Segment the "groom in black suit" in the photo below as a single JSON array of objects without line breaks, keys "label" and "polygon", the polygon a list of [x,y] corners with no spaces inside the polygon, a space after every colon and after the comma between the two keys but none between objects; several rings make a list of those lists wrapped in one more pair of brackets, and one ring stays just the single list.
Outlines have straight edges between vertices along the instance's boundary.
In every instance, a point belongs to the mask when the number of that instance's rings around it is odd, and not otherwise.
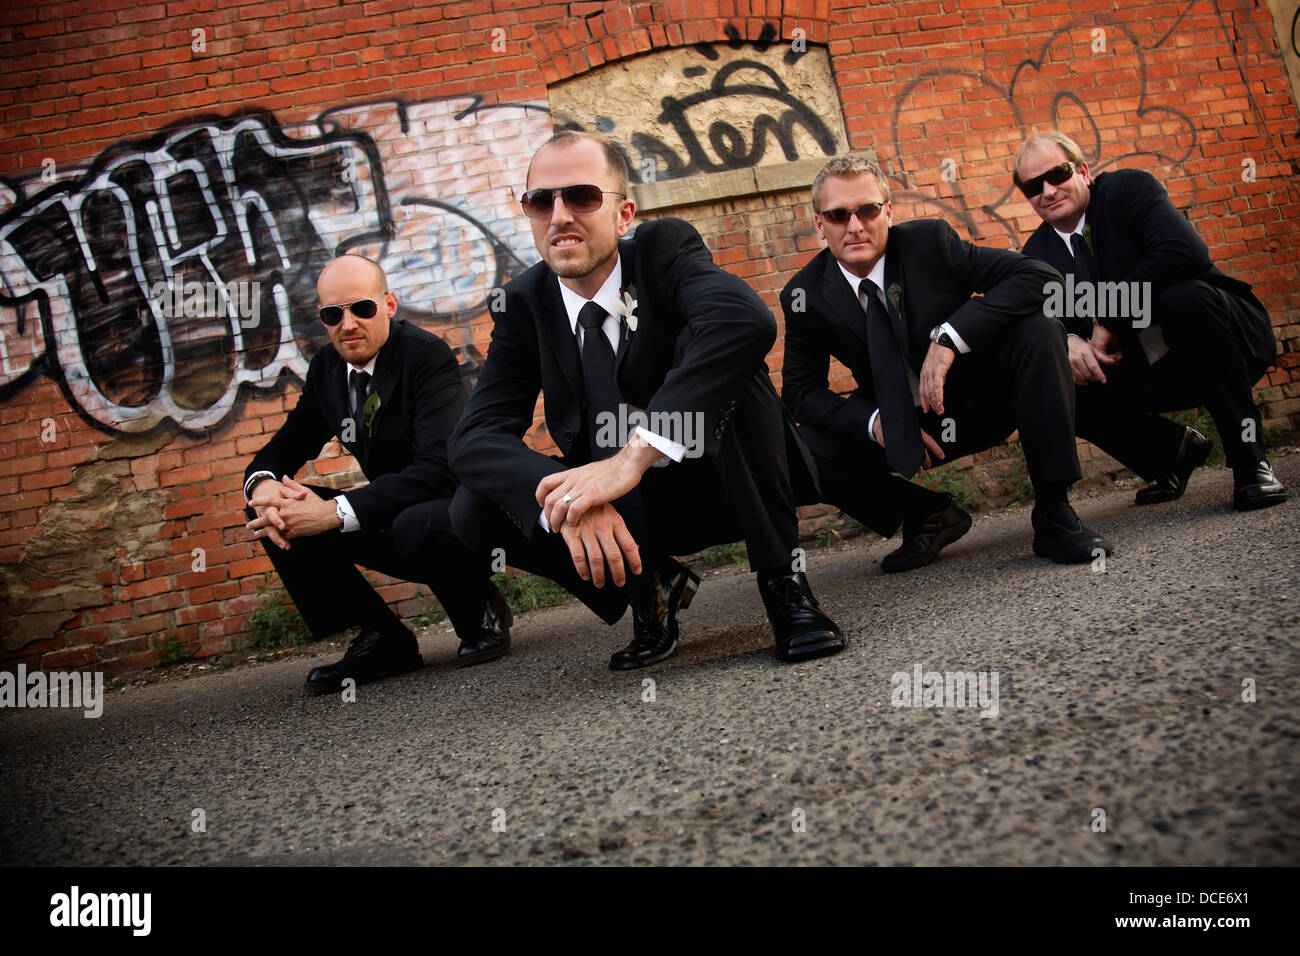
[{"label": "groom in black suit", "polygon": [[[944,221],[923,219],[894,225],[888,183],[877,165],[864,157],[852,155],[831,159],[811,186],[815,226],[828,246],[790,281],[780,295],[786,318],[783,396],[816,458],[824,498],[887,538],[902,524],[902,545],[881,562],[886,573],[910,570],[932,563],[942,548],[969,530],[971,518],[944,496],[907,481],[920,469],[992,447],[1018,428],[1035,494],[1033,551],[1061,563],[1084,563],[1112,550],[1109,542],[1084,527],[1068,502],[1068,487],[1080,477],[1073,430],[1073,392],[1061,327],[1043,314],[1044,282],[1060,279],[1052,269],[1009,252],[964,243]],[[846,397],[829,390],[828,371],[832,355],[850,370],[858,387]]]},{"label": "groom in black suit", "polygon": [[[1017,155],[1012,177],[1043,222],[1025,244],[1024,254],[1046,261],[1067,277],[1078,303],[1091,294],[1090,308],[1068,309],[1062,320],[1067,329],[1071,364],[1078,390],[1077,432],[1154,484],[1137,492],[1137,505],[1174,500],[1182,495],[1191,472],[1208,458],[1210,441],[1154,413],[1204,405],[1213,418],[1234,476],[1234,507],[1243,511],[1284,502],[1287,494],[1265,459],[1261,417],[1250,389],[1276,358],[1276,342],[1268,314],[1247,284],[1223,274],[1212,263],[1205,243],[1152,175],[1138,170],[1114,170],[1092,179],[1078,145],[1062,133],[1052,132],[1029,137]],[[1129,308],[1108,309],[1107,299]]]},{"label": "groom in black suit", "polygon": [[[394,317],[398,304],[380,265],[358,255],[344,255],[328,263],[318,279],[319,312],[331,342],[313,356],[298,403],[273,438],[261,449],[247,469],[244,490],[250,517],[247,527],[262,543],[289,593],[316,639],[354,625],[362,627],[340,663],[311,671],[306,684],[315,692],[333,691],[350,677],[359,683],[421,666],[417,640],[357,570],[356,564],[429,585],[441,603],[461,640],[459,663],[474,664],[501,656],[509,647],[510,610],[491,582],[487,562],[476,562],[453,533],[448,509],[457,483],[447,463],[446,441],[466,404],[456,357],[439,337]],[[369,483],[345,493],[301,485],[291,477],[335,435],[356,459]]]},{"label": "groom in black suit", "polygon": [[[609,664],[614,669],[638,668],[668,657],[678,642],[677,612],[689,605],[699,578],[671,557],[744,537],[781,658],[790,662],[832,653],[845,647],[839,628],[820,611],[803,574],[792,481],[811,484],[811,464],[770,383],[764,359],[775,338],[775,320],[750,287],[714,265],[696,230],[676,218],[647,223],[626,239],[636,207],[627,198],[627,167],[620,153],[599,136],[565,131],[551,138],[533,157],[522,202],[542,261],[505,286],[503,308],[496,309],[491,344],[465,415],[452,438],[451,462],[462,482],[453,504],[454,527],[473,552],[484,556],[500,549],[507,564],[555,579],[612,625],[631,603],[634,638]],[[541,390],[547,429],[562,456],[545,456],[524,443]]]}]

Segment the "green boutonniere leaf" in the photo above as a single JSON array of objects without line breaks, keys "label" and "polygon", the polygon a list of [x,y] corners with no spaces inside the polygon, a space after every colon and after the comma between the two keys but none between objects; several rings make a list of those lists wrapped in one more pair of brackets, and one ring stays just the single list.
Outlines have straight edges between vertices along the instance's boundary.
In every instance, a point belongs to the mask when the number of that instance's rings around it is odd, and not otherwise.
[{"label": "green boutonniere leaf", "polygon": [[888,292],[889,299],[895,310],[901,318],[902,314],[902,289],[900,284],[896,282],[889,285]]},{"label": "green boutonniere leaf", "polygon": [[370,395],[363,407],[363,421],[369,435],[372,428],[374,419],[380,409],[381,403],[379,394],[377,392]]}]

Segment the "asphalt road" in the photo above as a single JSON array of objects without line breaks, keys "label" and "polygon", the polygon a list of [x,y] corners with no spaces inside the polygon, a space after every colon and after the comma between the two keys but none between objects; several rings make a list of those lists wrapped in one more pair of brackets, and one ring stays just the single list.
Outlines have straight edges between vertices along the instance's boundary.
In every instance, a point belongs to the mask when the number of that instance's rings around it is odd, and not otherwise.
[{"label": "asphalt road", "polygon": [[[315,659],[280,661],[110,692],[99,720],[66,710],[0,710],[0,864],[712,864],[1300,864],[1300,454],[1275,460],[1294,497],[1283,506],[1242,515],[1229,509],[1230,474],[1222,468],[1199,472],[1180,502],[1138,510],[1130,490],[1115,488],[1077,503],[1081,517],[1117,545],[1104,570],[1057,566],[1032,556],[1026,509],[984,517],[930,569],[885,577],[878,562],[895,545],[867,537],[810,555],[809,579],[852,643],[837,657],[795,666],[778,664],[752,576],[734,570],[710,575],[683,620],[683,640],[674,658],[647,670],[614,674],[605,661],[630,636],[630,620],[608,628],[576,605],[531,614],[515,623],[513,654],[493,664],[457,671],[450,632],[423,634],[424,670],[360,688],[356,702],[305,696],[301,683]],[[892,674],[997,671],[997,707],[900,707]],[[1242,700],[1246,678],[1254,681],[1255,701]]]}]

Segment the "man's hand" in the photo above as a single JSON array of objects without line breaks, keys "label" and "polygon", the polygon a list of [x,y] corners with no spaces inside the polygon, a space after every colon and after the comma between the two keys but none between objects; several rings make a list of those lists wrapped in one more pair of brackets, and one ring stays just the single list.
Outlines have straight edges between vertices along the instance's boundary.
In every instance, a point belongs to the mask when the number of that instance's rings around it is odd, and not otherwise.
[{"label": "man's hand", "polygon": [[291,491],[284,483],[269,478],[257,483],[249,500],[249,505],[255,512],[256,518],[246,524],[246,528],[254,533],[254,537],[267,537],[280,548],[288,550],[290,545],[283,534],[286,526],[279,514],[280,507],[287,502],[303,499],[309,491],[299,485],[300,491]]},{"label": "man's hand", "polygon": [[[259,537],[265,535],[274,543],[287,550],[289,546],[289,539],[314,535],[338,529],[339,525],[336,508],[332,500],[322,498],[310,489],[286,476],[282,483],[286,494],[277,505],[268,505],[258,517],[247,523],[246,528]],[[260,483],[254,491],[258,492],[270,481]]]},{"label": "man's hand", "polygon": [[643,572],[638,546],[618,511],[609,502],[588,508],[580,521],[571,518],[559,529],[567,545],[577,573],[584,580],[591,580],[598,589],[605,585],[607,565],[610,579],[615,586],[622,587],[626,584],[628,570],[635,576]]},{"label": "man's hand", "polygon": [[1092,341],[1086,341],[1075,335],[1068,336],[1067,341],[1071,368],[1076,385],[1085,385],[1091,382],[1105,384],[1107,379],[1102,366],[1117,364],[1122,357],[1122,352],[1111,352],[1108,347],[1115,345],[1115,336],[1100,325],[1095,325]]},{"label": "man's hand", "polygon": [[[934,459],[945,460],[945,455],[940,444],[927,432],[922,427],[921,432],[923,447],[923,455],[922,468],[931,468]],[[872,436],[881,447],[886,448],[883,434],[882,415],[877,413],[872,430]],[[935,458],[931,458],[932,453]]]},{"label": "man's hand", "polygon": [[565,524],[579,522],[590,510],[620,498],[638,485],[644,472],[663,455],[642,439],[634,438],[613,457],[549,475],[542,479],[535,492],[535,496],[552,531],[560,531]]},{"label": "man's hand", "polygon": [[924,412],[932,411],[941,415],[944,411],[943,399],[946,376],[955,359],[955,354],[950,348],[932,342],[924,360],[920,375],[920,389],[921,407]]}]

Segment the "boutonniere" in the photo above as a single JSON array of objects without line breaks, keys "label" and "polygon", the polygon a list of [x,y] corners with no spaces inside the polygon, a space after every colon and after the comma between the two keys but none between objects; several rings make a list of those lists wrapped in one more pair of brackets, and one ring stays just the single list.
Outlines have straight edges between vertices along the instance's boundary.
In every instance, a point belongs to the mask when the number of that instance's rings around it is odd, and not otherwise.
[{"label": "boutonniere", "polygon": [[1096,254],[1093,244],[1092,237],[1092,228],[1091,224],[1085,224],[1081,232],[1081,234],[1090,252],[1094,255]]},{"label": "boutonniere", "polygon": [[894,282],[889,285],[888,290],[889,299],[900,319],[902,315],[902,289],[900,283]]},{"label": "boutonniere", "polygon": [[367,430],[367,435],[371,434],[374,419],[379,411],[381,404],[381,400],[377,391],[369,396],[363,407],[363,422]]},{"label": "boutonniere", "polygon": [[626,288],[620,288],[621,297],[617,304],[618,309],[625,327],[625,341],[629,339],[631,334],[636,331],[638,319],[635,313],[637,307],[636,292],[634,285]]}]

